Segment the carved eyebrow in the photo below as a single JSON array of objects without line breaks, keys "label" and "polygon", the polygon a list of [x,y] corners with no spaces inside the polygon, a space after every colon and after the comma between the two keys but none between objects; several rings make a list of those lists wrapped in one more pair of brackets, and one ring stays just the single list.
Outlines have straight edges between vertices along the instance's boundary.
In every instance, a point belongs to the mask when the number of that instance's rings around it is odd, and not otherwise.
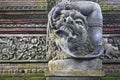
[{"label": "carved eyebrow", "polygon": [[83,25],[83,21],[80,19],[75,19],[76,24],[77,23],[81,23],[81,25]]}]

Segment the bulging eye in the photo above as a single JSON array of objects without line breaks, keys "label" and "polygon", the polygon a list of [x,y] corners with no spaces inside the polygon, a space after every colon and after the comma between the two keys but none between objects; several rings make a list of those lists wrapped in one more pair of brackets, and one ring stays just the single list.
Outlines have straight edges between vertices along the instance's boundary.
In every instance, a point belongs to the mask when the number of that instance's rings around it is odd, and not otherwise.
[{"label": "bulging eye", "polygon": [[80,21],[76,21],[76,23],[81,23],[82,25],[82,22]]},{"label": "bulging eye", "polygon": [[74,21],[78,24],[83,25],[81,21]]},{"label": "bulging eye", "polygon": [[78,24],[83,25],[83,21],[81,19],[77,19],[74,21]]}]

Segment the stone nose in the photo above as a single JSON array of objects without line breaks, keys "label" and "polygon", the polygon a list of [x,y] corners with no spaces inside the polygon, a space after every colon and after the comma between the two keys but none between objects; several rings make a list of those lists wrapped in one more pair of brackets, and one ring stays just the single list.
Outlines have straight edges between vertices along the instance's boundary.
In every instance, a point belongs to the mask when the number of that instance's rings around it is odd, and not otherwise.
[{"label": "stone nose", "polygon": [[72,17],[68,16],[70,17],[67,17],[64,21],[67,23],[72,24],[73,22],[73,21]]}]

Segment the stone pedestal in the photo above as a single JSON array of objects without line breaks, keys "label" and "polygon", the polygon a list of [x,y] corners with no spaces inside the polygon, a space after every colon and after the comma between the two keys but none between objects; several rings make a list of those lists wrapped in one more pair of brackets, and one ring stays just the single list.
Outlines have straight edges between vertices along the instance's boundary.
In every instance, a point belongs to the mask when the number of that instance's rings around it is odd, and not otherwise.
[{"label": "stone pedestal", "polygon": [[102,66],[102,61],[99,59],[88,59],[90,60],[86,59],[88,60],[83,59],[85,60],[77,59],[66,59],[64,60],[53,60],[48,63],[49,70],[50,71],[46,72],[47,79],[50,80],[100,80],[100,77],[104,76],[104,72],[101,70]]},{"label": "stone pedestal", "polygon": [[45,80],[101,80],[101,78],[99,77],[77,77],[79,76],[73,77],[69,76],[63,77],[54,76],[50,77],[46,77],[48,78]]}]

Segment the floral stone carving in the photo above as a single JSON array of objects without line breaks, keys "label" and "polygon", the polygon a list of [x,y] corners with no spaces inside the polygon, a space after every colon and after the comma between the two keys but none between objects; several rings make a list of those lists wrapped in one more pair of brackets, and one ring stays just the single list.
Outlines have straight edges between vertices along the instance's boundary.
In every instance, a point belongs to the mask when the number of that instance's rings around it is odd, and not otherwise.
[{"label": "floral stone carving", "polygon": [[45,48],[46,44],[46,36],[32,36],[34,37],[30,36],[9,36],[11,37],[6,36],[4,37],[0,37],[0,61],[6,61],[4,60],[15,61],[17,60],[18,61],[23,61],[21,60],[27,61],[37,60],[36,61],[42,60],[46,60],[46,46]]}]

